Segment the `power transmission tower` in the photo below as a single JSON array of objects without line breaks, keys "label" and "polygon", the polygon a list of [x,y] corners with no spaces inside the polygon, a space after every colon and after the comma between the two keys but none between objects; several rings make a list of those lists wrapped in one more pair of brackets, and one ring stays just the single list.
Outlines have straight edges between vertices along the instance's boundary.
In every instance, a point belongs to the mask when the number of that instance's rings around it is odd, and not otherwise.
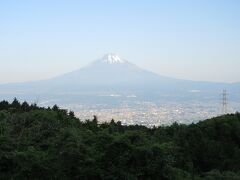
[{"label": "power transmission tower", "polygon": [[227,110],[228,102],[227,97],[228,93],[227,95],[227,90],[223,90],[222,97],[222,114],[227,114]]}]

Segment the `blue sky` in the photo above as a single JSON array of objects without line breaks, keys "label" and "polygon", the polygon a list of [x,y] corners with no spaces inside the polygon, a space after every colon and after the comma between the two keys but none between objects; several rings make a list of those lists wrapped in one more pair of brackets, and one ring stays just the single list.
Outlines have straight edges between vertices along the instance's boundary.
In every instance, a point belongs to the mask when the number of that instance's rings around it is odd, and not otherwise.
[{"label": "blue sky", "polygon": [[122,57],[140,66],[160,74],[178,78],[197,80],[219,81],[226,82],[240,82],[240,1],[236,0],[155,0],[123,0],[119,1],[109,0],[80,0],[76,1],[60,0],[1,0],[0,5],[0,83],[25,81],[39,79],[43,79],[74,70],[84,66],[107,53],[112,52],[117,53]]}]

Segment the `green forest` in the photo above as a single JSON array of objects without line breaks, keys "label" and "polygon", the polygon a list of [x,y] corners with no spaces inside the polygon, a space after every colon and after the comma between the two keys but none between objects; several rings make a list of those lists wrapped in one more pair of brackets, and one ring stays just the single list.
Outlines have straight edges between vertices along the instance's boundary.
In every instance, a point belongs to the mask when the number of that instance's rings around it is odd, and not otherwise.
[{"label": "green forest", "polygon": [[210,119],[194,124],[187,125],[175,123],[170,126],[164,126],[149,128],[137,125],[131,126],[124,126],[119,122],[112,121],[108,123],[99,123],[96,115],[90,120],[81,121],[75,117],[74,112],[61,109],[56,105],[50,108],[39,107],[35,104],[30,104],[14,99],[13,103],[5,101],[0,102],[0,179],[15,179],[20,180],[33,179],[53,179],[108,180],[156,180],[240,180],[240,113],[230,114]]}]

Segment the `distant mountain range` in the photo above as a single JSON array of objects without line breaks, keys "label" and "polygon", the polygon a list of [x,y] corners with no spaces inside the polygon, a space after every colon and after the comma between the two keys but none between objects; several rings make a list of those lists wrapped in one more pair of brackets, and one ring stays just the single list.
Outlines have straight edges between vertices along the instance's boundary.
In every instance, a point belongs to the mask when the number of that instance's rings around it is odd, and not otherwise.
[{"label": "distant mountain range", "polygon": [[120,93],[131,94],[152,95],[162,93],[169,93],[176,94],[190,92],[206,92],[219,93],[224,89],[235,93],[240,91],[240,83],[226,83],[204,82],[184,80],[162,76],[139,67],[121,58],[115,54],[107,54],[102,58],[93,62],[86,67],[80,69],[57,77],[45,80],[21,83],[17,83],[5,84],[0,86],[0,92],[10,94],[49,94],[59,93],[63,94],[68,93],[76,94],[101,93]]}]

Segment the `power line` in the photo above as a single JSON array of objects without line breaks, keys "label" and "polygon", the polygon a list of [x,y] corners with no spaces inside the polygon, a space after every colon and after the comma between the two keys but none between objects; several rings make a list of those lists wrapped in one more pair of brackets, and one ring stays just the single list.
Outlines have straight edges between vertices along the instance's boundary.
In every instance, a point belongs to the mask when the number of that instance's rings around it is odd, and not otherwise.
[{"label": "power line", "polygon": [[227,97],[228,93],[227,95],[227,90],[223,90],[222,97],[222,114],[227,114],[228,106],[228,101]]}]

